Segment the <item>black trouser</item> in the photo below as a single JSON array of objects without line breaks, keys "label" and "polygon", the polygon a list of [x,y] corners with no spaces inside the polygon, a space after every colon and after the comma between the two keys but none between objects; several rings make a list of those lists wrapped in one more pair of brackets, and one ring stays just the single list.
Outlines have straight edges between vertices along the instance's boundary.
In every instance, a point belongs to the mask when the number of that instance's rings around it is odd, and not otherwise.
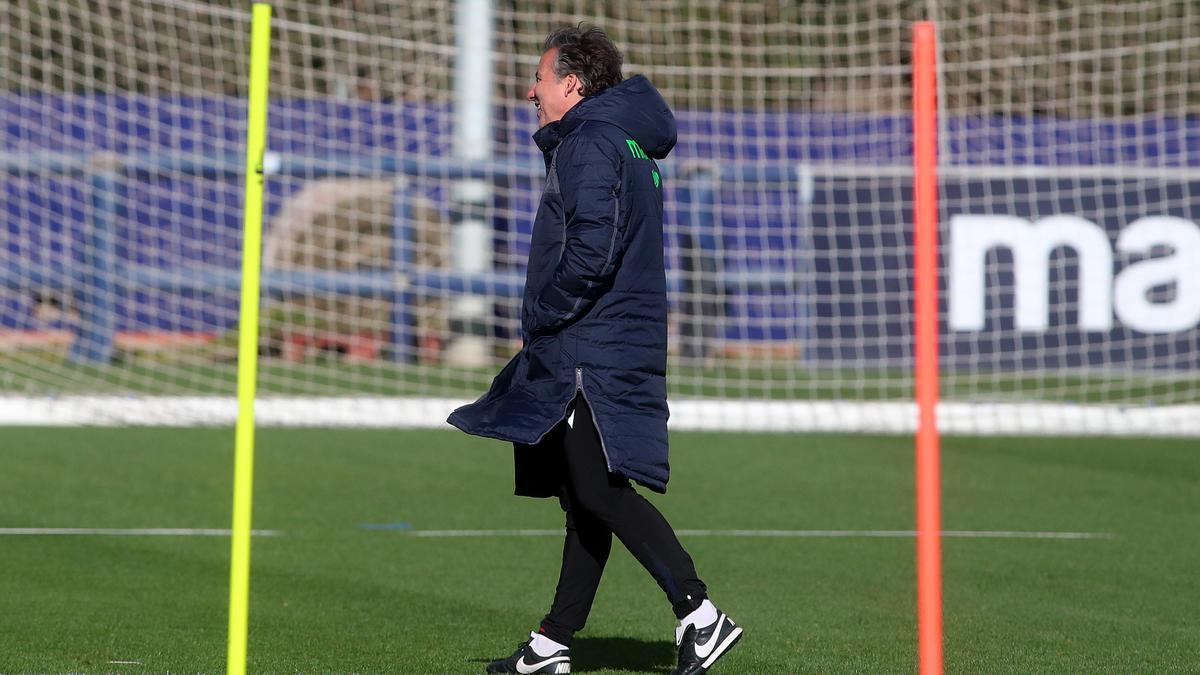
[{"label": "black trouser", "polygon": [[666,594],[680,620],[699,606],[706,597],[706,587],[698,577],[692,559],[682,547],[669,523],[651,503],[635,491],[627,479],[608,473],[605,458],[589,407],[581,396],[575,399],[573,424],[565,432],[562,448],[565,461],[563,495],[559,501],[566,514],[566,534],[561,572],[551,609],[541,623],[541,632],[556,641],[569,646],[572,635],[585,626],[611,547],[613,534],[652,575]]}]

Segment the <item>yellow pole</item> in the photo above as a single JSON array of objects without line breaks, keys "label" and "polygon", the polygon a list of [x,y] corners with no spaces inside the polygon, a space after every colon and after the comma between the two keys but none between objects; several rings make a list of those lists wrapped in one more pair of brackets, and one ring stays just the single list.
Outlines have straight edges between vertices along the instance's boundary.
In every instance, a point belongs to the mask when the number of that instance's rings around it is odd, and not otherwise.
[{"label": "yellow pole", "polygon": [[254,3],[252,13],[247,149],[245,173],[244,232],[238,354],[238,413],[235,436],[235,463],[231,559],[228,650],[227,671],[230,675],[245,675],[246,659],[251,515],[252,509],[254,437],[254,404],[256,381],[261,255],[262,208],[264,184],[263,163],[265,147],[268,79],[269,75],[271,6],[264,3]]}]

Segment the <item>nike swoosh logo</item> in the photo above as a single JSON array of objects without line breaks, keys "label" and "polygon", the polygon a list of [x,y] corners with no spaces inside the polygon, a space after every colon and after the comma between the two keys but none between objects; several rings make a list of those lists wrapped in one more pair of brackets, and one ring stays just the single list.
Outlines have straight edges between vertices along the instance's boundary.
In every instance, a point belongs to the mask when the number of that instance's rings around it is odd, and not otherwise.
[{"label": "nike swoosh logo", "polygon": [[721,633],[721,626],[728,618],[722,614],[713,633],[705,645],[695,644],[694,648],[697,656],[702,659],[706,659],[712,652],[718,644]]},{"label": "nike swoosh logo", "polygon": [[541,668],[549,664],[559,662],[568,661],[570,657],[554,657],[532,664],[525,663],[524,655],[515,663],[517,672],[526,675],[534,673]]}]

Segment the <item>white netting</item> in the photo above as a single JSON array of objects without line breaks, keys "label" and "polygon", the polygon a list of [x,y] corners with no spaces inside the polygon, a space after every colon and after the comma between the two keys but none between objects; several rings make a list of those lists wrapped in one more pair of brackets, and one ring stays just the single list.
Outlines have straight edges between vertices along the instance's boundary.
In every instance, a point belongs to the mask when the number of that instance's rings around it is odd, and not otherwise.
[{"label": "white netting", "polygon": [[[934,19],[939,30],[944,425],[955,432],[1200,433],[1200,224],[1200,81],[1189,66],[1200,61],[1200,11],[1189,0],[1120,1],[1054,6],[1043,3],[771,2],[657,0],[635,3],[533,0],[299,2],[275,2],[266,217],[260,387],[266,424],[439,424],[451,406],[482,393],[497,367],[519,347],[516,306],[543,169],[532,144],[533,110],[523,99],[547,32],[585,19],[605,28],[626,53],[626,74],[646,73],[675,108],[681,138],[664,168],[671,309],[671,422],[686,427],[900,431],[912,428],[910,33],[913,20]],[[249,8],[247,3],[174,0],[15,0],[0,7],[0,184],[0,422],[223,423],[233,416]],[[460,42],[459,4],[492,19],[491,58],[476,27]],[[471,78],[456,69],[482,53],[489,70]]]}]

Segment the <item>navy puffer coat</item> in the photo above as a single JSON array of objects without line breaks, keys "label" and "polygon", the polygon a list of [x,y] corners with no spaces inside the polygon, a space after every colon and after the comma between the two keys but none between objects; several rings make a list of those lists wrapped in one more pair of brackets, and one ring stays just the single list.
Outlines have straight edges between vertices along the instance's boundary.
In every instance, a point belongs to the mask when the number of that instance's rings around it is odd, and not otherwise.
[{"label": "navy puffer coat", "polygon": [[570,403],[580,391],[592,410],[609,470],[659,492],[665,492],[669,474],[666,395],[667,305],[664,265],[662,180],[654,160],[664,158],[676,143],[676,124],[667,103],[645,77],[637,76],[580,101],[558,121],[542,127],[533,137],[547,161],[546,183],[533,228],[522,312],[524,347],[497,375],[488,392],[475,402],[457,409],[447,421],[466,432],[516,443],[518,494],[546,495],[521,489],[524,462],[547,465],[556,459],[537,456],[537,445],[566,417]]}]

